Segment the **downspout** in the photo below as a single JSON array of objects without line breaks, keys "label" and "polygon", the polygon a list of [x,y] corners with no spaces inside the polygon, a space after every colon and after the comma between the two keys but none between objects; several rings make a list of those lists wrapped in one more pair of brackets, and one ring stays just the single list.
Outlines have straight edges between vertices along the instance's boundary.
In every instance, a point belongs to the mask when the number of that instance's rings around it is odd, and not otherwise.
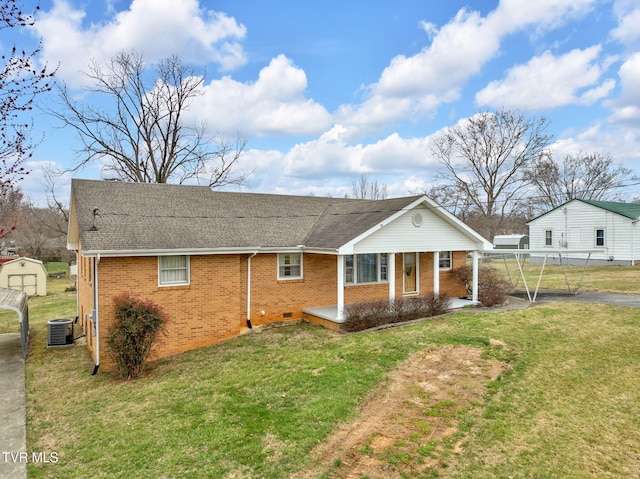
[{"label": "downspout", "polygon": [[95,339],[96,343],[95,351],[96,355],[96,362],[93,370],[92,375],[96,375],[98,371],[100,364],[100,334],[98,294],[98,284],[99,286],[98,277],[98,268],[100,261],[100,254],[98,253],[95,261],[94,262],[94,316],[93,320],[95,325],[96,331]]},{"label": "downspout", "polygon": [[251,259],[257,255],[257,251],[251,254],[248,258],[247,267],[247,302],[246,323],[248,328],[252,330],[251,317],[251,263]]}]

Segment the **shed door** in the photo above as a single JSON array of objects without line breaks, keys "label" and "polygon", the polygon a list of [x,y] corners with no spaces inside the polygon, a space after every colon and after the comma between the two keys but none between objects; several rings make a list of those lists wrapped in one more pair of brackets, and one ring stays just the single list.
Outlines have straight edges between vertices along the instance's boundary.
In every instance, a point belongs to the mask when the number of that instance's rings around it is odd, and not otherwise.
[{"label": "shed door", "polygon": [[8,287],[11,289],[17,290],[25,292],[29,296],[37,294],[37,274],[20,274],[18,275],[8,275]]}]

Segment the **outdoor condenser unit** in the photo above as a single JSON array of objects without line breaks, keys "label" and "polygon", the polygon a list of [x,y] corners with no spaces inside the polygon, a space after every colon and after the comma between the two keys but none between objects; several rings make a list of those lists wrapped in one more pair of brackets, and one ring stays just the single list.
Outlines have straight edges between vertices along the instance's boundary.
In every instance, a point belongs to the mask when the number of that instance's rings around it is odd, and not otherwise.
[{"label": "outdoor condenser unit", "polygon": [[64,346],[73,344],[73,320],[69,318],[62,318],[48,321],[48,336],[47,347]]}]

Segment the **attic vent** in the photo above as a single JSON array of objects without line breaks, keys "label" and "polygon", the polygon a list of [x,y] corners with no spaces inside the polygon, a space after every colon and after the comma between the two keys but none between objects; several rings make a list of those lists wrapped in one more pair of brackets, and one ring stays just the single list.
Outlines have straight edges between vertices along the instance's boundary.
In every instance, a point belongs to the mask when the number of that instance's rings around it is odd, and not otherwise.
[{"label": "attic vent", "polygon": [[422,214],[418,212],[417,212],[412,215],[412,224],[417,227],[419,227],[422,225],[423,219]]}]

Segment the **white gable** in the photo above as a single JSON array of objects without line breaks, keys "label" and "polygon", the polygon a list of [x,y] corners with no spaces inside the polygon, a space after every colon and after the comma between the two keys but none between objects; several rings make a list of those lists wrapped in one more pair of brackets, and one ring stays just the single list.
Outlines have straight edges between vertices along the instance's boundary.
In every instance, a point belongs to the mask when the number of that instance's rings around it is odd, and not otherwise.
[{"label": "white gable", "polygon": [[447,213],[436,214],[432,209],[421,203],[389,221],[380,225],[376,229],[365,236],[353,242],[352,251],[342,251],[347,254],[382,252],[393,253],[422,251],[469,251],[488,248],[488,242],[484,241],[474,232],[454,219]]}]

